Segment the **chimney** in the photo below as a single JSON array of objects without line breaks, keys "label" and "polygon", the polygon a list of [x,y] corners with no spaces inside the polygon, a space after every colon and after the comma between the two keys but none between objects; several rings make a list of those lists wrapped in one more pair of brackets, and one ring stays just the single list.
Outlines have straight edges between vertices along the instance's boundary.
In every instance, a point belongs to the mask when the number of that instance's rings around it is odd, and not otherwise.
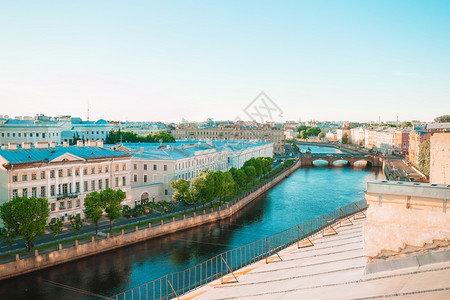
[{"label": "chimney", "polygon": [[49,148],[55,148],[56,146],[56,142],[54,141],[50,141],[49,144]]},{"label": "chimney", "polygon": [[35,142],[34,148],[35,147],[37,149],[47,149],[48,147],[48,143],[46,142],[41,141],[39,142]]},{"label": "chimney", "polygon": [[77,147],[83,147],[83,141],[81,140],[77,140]]},{"label": "chimney", "polygon": [[103,148],[103,140],[97,140],[97,147],[102,148]]},{"label": "chimney", "polygon": [[66,142],[63,142],[63,147],[68,147],[69,146],[68,142],[64,141]]},{"label": "chimney", "polygon": [[86,140],[85,146],[90,147],[95,147],[97,143],[95,142],[97,141],[92,140],[88,140],[87,142]]},{"label": "chimney", "polygon": [[17,143],[13,142],[9,142],[8,145],[8,149],[11,150],[17,150]]},{"label": "chimney", "polygon": [[22,142],[22,149],[31,149],[31,142]]}]

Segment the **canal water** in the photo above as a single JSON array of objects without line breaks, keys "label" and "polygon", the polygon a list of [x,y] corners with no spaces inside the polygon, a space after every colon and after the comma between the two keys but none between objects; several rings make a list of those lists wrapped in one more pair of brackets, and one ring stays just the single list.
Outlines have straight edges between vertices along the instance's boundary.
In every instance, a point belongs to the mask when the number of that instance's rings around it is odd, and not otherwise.
[{"label": "canal water", "polygon": [[231,218],[224,220],[133,245],[11,279],[0,281],[0,299],[99,299],[74,291],[74,288],[102,295],[109,296],[173,272],[183,270],[210,258],[226,250],[246,244],[336,209],[352,202],[363,199],[367,181],[385,179],[381,169],[324,168],[312,168],[300,169],[259,199]]}]

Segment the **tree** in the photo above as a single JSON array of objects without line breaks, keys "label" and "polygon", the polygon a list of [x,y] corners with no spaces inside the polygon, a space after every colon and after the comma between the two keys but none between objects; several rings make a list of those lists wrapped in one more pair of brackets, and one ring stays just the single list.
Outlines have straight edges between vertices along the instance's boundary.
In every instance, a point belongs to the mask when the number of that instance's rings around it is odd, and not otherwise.
[{"label": "tree", "polygon": [[83,221],[85,220],[81,219],[81,218],[79,214],[75,215],[77,216],[71,216],[70,219],[70,225],[72,229],[75,233],[77,237],[79,233],[83,227]]},{"label": "tree", "polygon": [[8,244],[9,248],[10,247],[14,244],[15,239],[14,241],[14,237],[11,231],[6,228],[0,228],[0,241],[3,243]]},{"label": "tree", "polygon": [[349,141],[348,134],[346,133],[345,132],[342,136],[342,144],[347,144]]},{"label": "tree", "polygon": [[103,205],[100,198],[100,194],[98,192],[94,191],[86,195],[86,197],[84,201],[84,208],[85,206],[84,213],[86,218],[92,220],[96,227],[96,236],[98,233],[98,222],[102,216],[103,212]]},{"label": "tree", "polygon": [[116,190],[110,189],[112,188],[108,188],[100,192],[100,196],[101,202],[104,205],[105,211],[110,222],[110,232],[112,232],[112,225],[113,221],[121,217],[122,215],[122,207],[121,202],[126,198],[126,194],[120,189]]},{"label": "tree", "polygon": [[140,204],[137,204],[132,210],[132,216],[135,217],[139,217],[145,215],[146,212],[145,209],[144,205]]},{"label": "tree", "polygon": [[10,232],[11,236],[21,236],[25,239],[28,250],[31,250],[33,240],[44,233],[46,228],[46,222],[49,215],[49,204],[46,198],[37,198],[17,197],[12,200],[5,203],[0,206],[0,217],[3,221],[4,226]]},{"label": "tree", "polygon": [[214,199],[215,193],[215,188],[213,172],[211,170],[202,171],[198,176],[193,179],[193,188],[195,192],[196,200],[202,203],[204,210],[205,203],[210,202]]},{"label": "tree", "polygon": [[399,126],[402,127],[406,127],[404,128],[408,127],[412,127],[412,123],[408,121],[404,121],[406,122],[401,122],[403,123]]},{"label": "tree", "polygon": [[428,176],[430,175],[430,140],[425,141],[419,145],[419,152],[418,156],[419,164],[419,168],[422,173]]},{"label": "tree", "polygon": [[122,209],[122,213],[123,217],[127,218],[128,220],[128,218],[132,217],[133,213],[133,209],[129,206],[128,205],[124,205]]},{"label": "tree", "polygon": [[174,208],[174,204],[163,200],[162,201],[154,202],[150,202],[146,204],[154,210],[160,213],[162,219],[164,213],[166,213],[173,210]]},{"label": "tree", "polygon": [[190,183],[189,181],[182,178],[177,179],[179,180],[175,180],[171,181],[170,185],[174,191],[173,198],[174,200],[179,202],[183,202],[184,208],[184,213],[186,213],[186,205],[188,202],[190,195]]},{"label": "tree", "polygon": [[244,167],[242,168],[245,173],[246,177],[246,185],[247,187],[248,183],[252,183],[256,178],[256,170],[254,166],[247,166],[249,167]]},{"label": "tree", "polygon": [[441,123],[450,122],[450,115],[443,115],[441,116],[437,117],[434,119],[434,123],[435,122]]},{"label": "tree", "polygon": [[63,223],[61,219],[59,218],[52,218],[49,224],[48,223],[48,227],[55,239],[56,239],[57,235],[62,232],[63,228]]},{"label": "tree", "polygon": [[229,194],[231,194],[234,189],[235,185],[236,185],[230,172],[224,172],[223,175],[222,183],[222,187],[220,195],[221,197],[219,201],[220,206],[221,204],[221,199],[222,197],[226,198]]},{"label": "tree", "polygon": [[325,138],[325,133],[324,132],[320,132],[318,135],[318,139],[321,140],[324,138]]}]

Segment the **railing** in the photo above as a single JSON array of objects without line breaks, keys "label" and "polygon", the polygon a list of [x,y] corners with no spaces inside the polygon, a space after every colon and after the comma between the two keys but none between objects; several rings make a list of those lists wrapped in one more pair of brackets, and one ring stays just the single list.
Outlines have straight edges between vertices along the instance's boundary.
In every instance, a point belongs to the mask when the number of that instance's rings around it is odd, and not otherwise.
[{"label": "railing", "polygon": [[58,200],[66,198],[77,198],[78,196],[78,192],[73,192],[75,193],[67,193],[61,194],[57,194],[57,200]]},{"label": "railing", "polygon": [[283,231],[266,237],[249,244],[224,252],[204,262],[183,271],[172,273],[139,286],[110,297],[111,300],[122,300],[133,299],[153,300],[177,298],[181,295],[215,280],[220,279],[222,283],[228,283],[237,282],[237,278],[234,276],[233,272],[248,265],[263,259],[267,259],[271,256],[277,254],[281,250],[289,246],[316,235],[331,227],[335,224],[340,222],[344,219],[367,208],[367,203],[365,199],[357,202],[352,203],[332,212],[320,216],[314,219],[301,223]]}]

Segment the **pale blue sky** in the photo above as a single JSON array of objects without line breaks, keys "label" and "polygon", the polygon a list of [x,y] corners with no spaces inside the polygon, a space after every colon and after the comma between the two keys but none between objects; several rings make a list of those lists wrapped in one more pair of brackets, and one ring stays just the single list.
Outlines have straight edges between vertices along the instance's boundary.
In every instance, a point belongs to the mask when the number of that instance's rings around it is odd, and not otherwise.
[{"label": "pale blue sky", "polygon": [[326,120],[374,120],[415,119],[430,121],[437,115],[450,113],[450,1],[162,1],[0,1],[0,7],[0,113],[12,116],[42,113],[50,115],[69,114],[85,118],[89,100],[92,119],[179,121],[183,117],[189,120],[203,120],[209,117],[220,120],[244,117],[243,109],[263,90],[284,112],[283,120],[313,119]]}]

